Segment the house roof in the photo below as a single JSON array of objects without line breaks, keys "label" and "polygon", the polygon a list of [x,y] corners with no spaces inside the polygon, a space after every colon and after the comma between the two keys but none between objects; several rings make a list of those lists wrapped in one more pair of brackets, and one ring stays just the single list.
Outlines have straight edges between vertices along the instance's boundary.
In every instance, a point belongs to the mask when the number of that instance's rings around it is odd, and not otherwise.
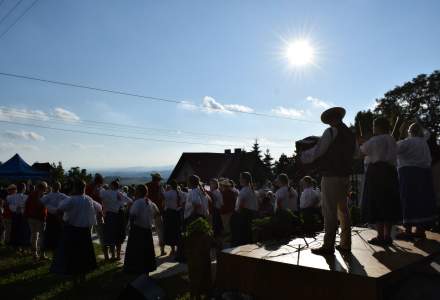
[{"label": "house roof", "polygon": [[0,166],[0,177],[5,177],[8,179],[42,179],[47,178],[49,174],[45,172],[40,171],[33,168],[28,164],[16,153],[13,157],[1,165]]},{"label": "house roof", "polygon": [[177,178],[181,169],[188,163],[191,167],[193,173],[198,175],[203,181],[207,181],[212,178],[224,177],[234,179],[238,179],[239,173],[243,171],[252,171],[256,164],[256,162],[254,154],[250,152],[245,152],[244,151],[237,153],[183,153],[169,178],[169,181]]}]

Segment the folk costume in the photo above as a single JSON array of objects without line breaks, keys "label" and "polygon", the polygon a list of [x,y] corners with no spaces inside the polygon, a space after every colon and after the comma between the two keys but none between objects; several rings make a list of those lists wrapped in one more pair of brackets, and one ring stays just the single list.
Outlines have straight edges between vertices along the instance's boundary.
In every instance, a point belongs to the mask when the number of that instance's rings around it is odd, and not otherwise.
[{"label": "folk costume", "polygon": [[287,186],[282,186],[277,190],[275,194],[276,198],[274,210],[276,211],[279,209],[292,210],[290,211],[295,212],[299,209],[297,207],[298,195],[296,191],[296,190],[291,187]]},{"label": "folk costume", "polygon": [[47,210],[46,224],[44,232],[43,245],[43,249],[52,251],[56,250],[62,231],[62,215],[58,212],[58,208],[62,201],[69,197],[63,193],[59,192],[51,192],[41,198],[41,201]]},{"label": "folk costume", "polygon": [[404,225],[413,226],[419,225],[424,226],[429,226],[436,220],[436,203],[431,166],[432,160],[430,150],[428,146],[426,137],[411,136],[397,143],[397,163],[400,186],[400,196],[402,211]]},{"label": "folk costume", "polygon": [[148,274],[156,269],[156,261],[151,226],[154,218],[153,213],[154,208],[150,203],[150,199],[140,198],[135,200],[130,209],[129,216],[130,214],[130,228],[124,262],[124,271],[128,273],[137,274]]},{"label": "folk costume", "polygon": [[123,206],[133,201],[128,197],[123,195],[120,191],[116,190],[101,190],[100,195],[102,202],[103,211],[104,217],[104,222],[103,241],[105,246],[113,246],[120,245],[124,242],[126,235],[126,223],[124,219]]},{"label": "folk costume", "polygon": [[87,195],[74,195],[62,201],[58,209],[64,213],[64,225],[60,241],[56,250],[50,270],[51,272],[62,275],[83,275],[96,269],[97,265],[91,235],[91,227],[96,225],[96,215],[102,212],[102,206]]},{"label": "folk costume", "polygon": [[185,196],[181,191],[173,190],[169,190],[164,193],[164,200],[165,210],[163,214],[164,232],[164,241],[165,245],[173,246],[177,246],[180,240],[182,228],[182,224],[181,211],[183,208]]},{"label": "folk costume", "polygon": [[35,258],[40,256],[43,244],[43,236],[47,213],[47,209],[41,201],[41,196],[38,190],[34,190],[29,196],[26,202],[25,207],[24,215],[27,219],[29,226],[31,237],[31,245],[33,252]]},{"label": "folk costume", "polygon": [[244,186],[240,191],[236,203],[235,212],[231,218],[231,244],[234,246],[244,245],[252,242],[252,221],[255,217],[257,213],[258,209],[258,204],[256,195],[253,189],[248,186]]},{"label": "folk costume", "polygon": [[321,121],[325,124],[331,125],[324,132],[317,144],[312,148],[303,152],[301,156],[301,161],[306,164],[316,162],[322,177],[321,184],[322,212],[324,217],[325,229],[324,242],[321,248],[311,250],[316,254],[326,254],[334,252],[336,235],[338,228],[338,218],[341,229],[341,237],[340,248],[347,251],[351,249],[351,229],[347,198],[349,186],[349,175],[351,174],[354,156],[356,155],[357,144],[354,133],[342,122],[345,115],[345,109],[338,107],[327,109],[321,116]]},{"label": "folk costume", "polygon": [[209,195],[212,200],[210,207],[210,212],[212,216],[212,220],[214,235],[215,237],[220,236],[223,232],[224,229],[222,220],[220,212],[223,205],[223,198],[222,193],[218,190],[220,189],[216,189],[207,193],[209,194]]},{"label": "folk costume", "polygon": [[368,166],[365,177],[366,177],[361,208],[362,218],[365,222],[372,223],[389,223],[394,224],[399,221],[401,217],[400,210],[399,187],[398,176],[396,167],[397,151],[397,146],[393,137],[389,134],[380,134],[371,138],[361,146],[361,151],[366,155],[365,160],[368,161]]},{"label": "folk costume", "polygon": [[16,247],[30,247],[30,230],[29,225],[24,215],[25,206],[28,196],[23,193],[15,193],[17,194],[7,195],[7,201],[10,210],[12,214],[11,223],[10,245]]}]

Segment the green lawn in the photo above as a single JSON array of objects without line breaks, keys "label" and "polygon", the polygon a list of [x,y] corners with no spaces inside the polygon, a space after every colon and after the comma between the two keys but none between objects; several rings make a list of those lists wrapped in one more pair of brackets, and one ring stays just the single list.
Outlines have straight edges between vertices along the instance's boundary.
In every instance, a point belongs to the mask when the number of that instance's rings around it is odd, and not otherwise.
[{"label": "green lawn", "polygon": [[[124,273],[120,265],[113,263],[105,263],[101,260],[98,260],[98,269],[88,275],[84,284],[75,287],[69,279],[54,275],[49,272],[50,261],[34,262],[31,256],[19,256],[12,250],[5,247],[0,247],[0,296],[2,300],[15,299],[116,299],[125,286],[135,278]],[[188,279],[186,275],[180,275],[160,280],[157,282],[165,291],[170,299],[184,299],[188,298]],[[94,249],[98,254],[98,246]]]}]

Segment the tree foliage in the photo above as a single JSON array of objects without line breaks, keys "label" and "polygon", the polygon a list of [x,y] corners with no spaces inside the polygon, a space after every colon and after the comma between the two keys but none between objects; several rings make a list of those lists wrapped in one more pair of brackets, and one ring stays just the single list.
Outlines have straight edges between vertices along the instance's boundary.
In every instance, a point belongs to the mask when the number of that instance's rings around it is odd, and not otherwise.
[{"label": "tree foliage", "polygon": [[265,175],[267,179],[273,179],[273,160],[274,160],[270,153],[269,149],[266,149],[266,151],[264,154],[263,160],[262,160],[264,167],[265,171]]},{"label": "tree foliage", "polygon": [[440,135],[440,70],[436,70],[430,75],[423,74],[419,75],[412,80],[385,93],[384,97],[376,100],[377,105],[374,111],[378,114],[386,116],[394,124],[397,118],[411,121],[415,119],[419,120],[423,126],[438,138]]}]

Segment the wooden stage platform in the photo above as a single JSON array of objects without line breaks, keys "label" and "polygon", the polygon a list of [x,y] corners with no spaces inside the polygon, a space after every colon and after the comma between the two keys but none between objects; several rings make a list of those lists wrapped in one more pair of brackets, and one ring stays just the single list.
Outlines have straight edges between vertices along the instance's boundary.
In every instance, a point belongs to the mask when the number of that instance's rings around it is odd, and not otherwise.
[{"label": "wooden stage platform", "polygon": [[374,299],[383,300],[386,287],[408,276],[415,267],[431,260],[440,253],[440,234],[428,232],[427,239],[414,242],[395,240],[392,246],[386,248],[370,245],[367,241],[375,236],[375,231],[367,228],[353,228],[352,237],[352,254],[342,256],[337,250],[332,256],[318,256],[311,253],[309,249],[321,246],[323,234],[319,234],[316,238],[299,238],[283,244],[247,245],[224,250],[218,258],[217,273],[217,286],[222,289],[231,290],[238,290],[259,299],[311,299],[315,300],[324,299],[354,299],[359,300]]}]

